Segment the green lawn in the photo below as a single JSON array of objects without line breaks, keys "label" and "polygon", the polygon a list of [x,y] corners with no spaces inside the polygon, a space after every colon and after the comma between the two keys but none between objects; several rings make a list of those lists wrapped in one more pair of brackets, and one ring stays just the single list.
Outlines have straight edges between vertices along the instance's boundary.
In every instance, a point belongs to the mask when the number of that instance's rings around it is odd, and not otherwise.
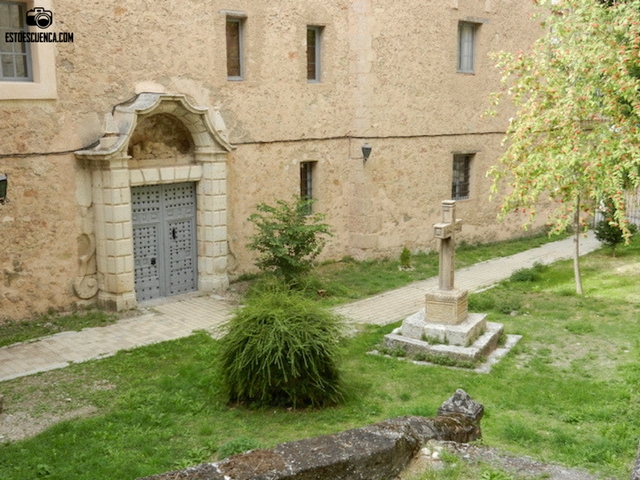
[{"label": "green lawn", "polygon": [[116,322],[119,316],[102,311],[89,309],[68,313],[52,313],[41,315],[26,321],[7,320],[0,323],[0,347],[66,331],[79,331],[85,328],[103,326]]},{"label": "green lawn", "polygon": [[[31,414],[43,416],[91,406],[90,416],[60,423],[33,438],[0,446],[0,479],[132,479],[216,458],[216,452],[232,452],[238,446],[272,446],[281,442],[358,427],[390,417],[411,414],[430,416],[458,388],[463,388],[486,407],[482,425],[485,443],[545,460],[586,468],[604,478],[628,478],[635,455],[640,429],[640,238],[636,238],[632,246],[620,249],[614,259],[604,249],[583,258],[585,296],[575,297],[571,263],[565,262],[517,278],[527,280],[506,282],[491,290],[471,296],[471,306],[489,313],[489,320],[503,322],[507,332],[525,335],[515,349],[488,375],[436,366],[417,366],[397,359],[367,355],[394,326],[370,327],[344,345],[344,374],[349,393],[344,405],[323,410],[250,409],[226,403],[212,360],[218,343],[204,334],[116,354],[117,356],[0,384],[8,415],[13,405],[32,404]],[[443,477],[426,476],[422,478],[468,478],[442,473]]]}]

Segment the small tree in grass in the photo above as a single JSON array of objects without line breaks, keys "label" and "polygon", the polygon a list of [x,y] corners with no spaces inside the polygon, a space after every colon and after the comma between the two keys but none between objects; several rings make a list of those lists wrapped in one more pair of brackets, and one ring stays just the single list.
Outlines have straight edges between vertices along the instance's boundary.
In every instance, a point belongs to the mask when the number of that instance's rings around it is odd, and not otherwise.
[{"label": "small tree in grass", "polygon": [[[615,220],[616,216],[615,207],[612,201],[605,202],[606,209],[604,213],[605,215],[605,219],[598,222],[594,230],[596,238],[607,247],[611,248],[612,256],[615,256],[615,250],[619,244],[624,243],[625,240],[623,231]],[[636,225],[629,223],[628,228],[630,233],[635,234],[637,230]]]},{"label": "small tree in grass", "polygon": [[324,223],[325,215],[320,213],[311,213],[312,204],[314,200],[297,197],[291,202],[277,199],[275,207],[262,203],[257,206],[258,212],[251,215],[248,220],[254,224],[258,230],[247,246],[260,254],[256,262],[257,266],[264,271],[272,271],[289,283],[295,283],[296,279],[310,270],[314,260],[321,252],[327,240],[322,235],[331,235],[329,225]]},{"label": "small tree in grass", "polygon": [[290,291],[285,285],[272,283],[271,287],[250,298],[244,307],[238,310],[227,326],[227,334],[222,338],[219,360],[222,376],[228,390],[230,400],[270,406],[306,405],[323,406],[338,403],[343,396],[338,360],[338,351],[343,332],[343,322],[340,318],[318,303],[303,297],[300,293]]}]

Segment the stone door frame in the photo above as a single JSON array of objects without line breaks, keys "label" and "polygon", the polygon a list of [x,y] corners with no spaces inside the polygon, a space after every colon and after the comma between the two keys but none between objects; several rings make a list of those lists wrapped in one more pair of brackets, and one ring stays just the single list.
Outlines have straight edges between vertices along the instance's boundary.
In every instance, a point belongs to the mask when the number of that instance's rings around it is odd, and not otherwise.
[{"label": "stone door frame", "polygon": [[[94,231],[96,251],[97,285],[98,304],[102,307],[118,311],[137,307],[134,279],[133,234],[131,200],[131,187],[137,186],[189,182],[196,182],[197,217],[198,291],[207,292],[226,288],[229,282],[227,272],[227,154],[233,148],[212,125],[206,108],[193,106],[182,94],[141,93],[130,102],[116,106],[106,118],[107,128],[98,146],[90,150],[76,151],[76,156],[91,172],[92,207],[94,211]],[[161,113],[170,115],[182,123],[190,134],[194,149],[194,163],[188,165],[141,168],[129,168],[128,146],[139,119]]]}]

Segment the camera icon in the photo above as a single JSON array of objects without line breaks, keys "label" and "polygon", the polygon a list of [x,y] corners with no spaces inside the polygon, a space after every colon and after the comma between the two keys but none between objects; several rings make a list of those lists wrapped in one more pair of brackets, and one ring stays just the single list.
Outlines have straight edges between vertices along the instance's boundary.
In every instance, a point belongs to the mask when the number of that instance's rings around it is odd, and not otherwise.
[{"label": "camera icon", "polygon": [[35,7],[26,13],[26,24],[30,26],[36,26],[42,29],[47,29],[52,23],[53,19],[53,15],[51,11],[40,7]]}]

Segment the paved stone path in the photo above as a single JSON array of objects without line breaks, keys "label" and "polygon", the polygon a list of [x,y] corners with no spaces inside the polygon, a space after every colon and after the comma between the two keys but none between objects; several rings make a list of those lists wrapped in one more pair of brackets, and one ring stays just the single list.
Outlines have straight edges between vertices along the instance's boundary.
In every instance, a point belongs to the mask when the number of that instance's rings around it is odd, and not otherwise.
[{"label": "paved stone path", "polygon": [[[455,287],[472,292],[491,286],[502,280],[508,278],[515,270],[532,267],[534,263],[549,264],[559,260],[572,258],[573,252],[573,237],[562,240],[548,243],[540,247],[529,250],[507,257],[497,258],[483,262],[455,271]],[[402,319],[416,312],[424,306],[426,291],[438,287],[438,276],[426,280],[413,283],[409,285],[339,307],[335,310],[358,323],[367,323],[381,325],[389,324]],[[600,243],[590,231],[587,237],[580,240],[580,255],[588,253],[600,247]]]},{"label": "paved stone path", "polygon": [[[64,332],[37,340],[0,348],[0,382],[36,373],[64,367],[72,363],[107,357],[121,350],[188,336],[195,330],[205,330],[213,332],[227,319],[232,309],[231,305],[215,295],[196,296],[192,295],[180,299],[145,306],[140,316],[126,319],[105,327],[88,328],[78,332]],[[455,287],[472,291],[487,287],[510,276],[513,271],[530,267],[536,262],[547,264],[561,259],[572,258],[572,238],[546,244],[515,255],[482,262],[455,272]],[[439,280],[435,277],[339,307],[335,310],[344,315],[354,323],[369,323],[381,325],[395,322],[423,308],[425,290],[436,287]],[[600,245],[591,233],[581,240],[581,255],[594,250]]]}]

